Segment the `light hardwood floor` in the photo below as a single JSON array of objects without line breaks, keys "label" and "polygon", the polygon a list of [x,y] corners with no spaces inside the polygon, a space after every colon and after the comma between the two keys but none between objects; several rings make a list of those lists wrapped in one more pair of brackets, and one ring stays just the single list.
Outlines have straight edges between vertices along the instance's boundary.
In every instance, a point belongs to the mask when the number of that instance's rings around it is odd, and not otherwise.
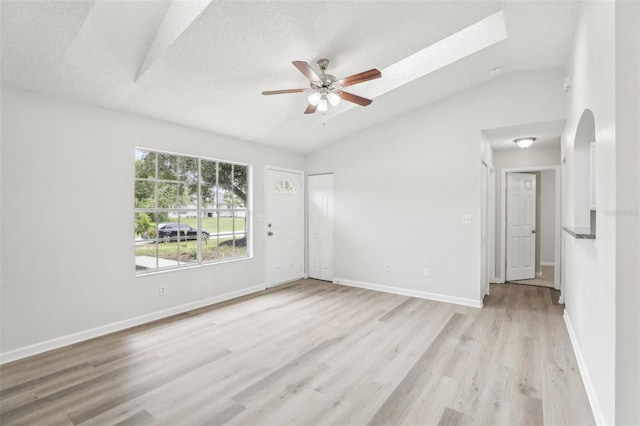
[{"label": "light hardwood floor", "polygon": [[510,283],[540,286],[552,288],[554,287],[554,274],[555,268],[552,266],[542,266],[541,271],[542,273],[540,277],[536,276],[535,278],[523,280],[509,281]]},{"label": "light hardwood floor", "polygon": [[331,284],[313,280],[302,281],[3,365],[0,369],[0,423],[40,425],[148,425],[250,424],[269,425],[360,425],[446,425],[595,424],[584,389],[554,289],[510,284],[492,285],[483,310]]}]

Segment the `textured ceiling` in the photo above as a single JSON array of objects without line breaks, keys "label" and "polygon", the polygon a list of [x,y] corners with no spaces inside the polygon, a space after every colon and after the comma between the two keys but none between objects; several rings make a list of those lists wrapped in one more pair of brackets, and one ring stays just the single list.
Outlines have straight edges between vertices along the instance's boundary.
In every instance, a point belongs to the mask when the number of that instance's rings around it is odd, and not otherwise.
[{"label": "textured ceiling", "polygon": [[523,124],[500,128],[483,130],[483,134],[490,144],[494,151],[515,150],[519,149],[513,140],[520,138],[535,136],[536,140],[533,147],[560,147],[560,136],[565,124],[566,119],[560,119],[551,121]]},{"label": "textured ceiling", "polygon": [[[150,1],[65,1],[2,1],[2,80],[4,84],[65,97],[104,107],[143,115],[260,143],[306,152],[491,78],[487,71],[500,66],[503,73],[527,69],[564,68],[574,29],[576,3],[567,1],[408,1]],[[365,108],[344,102],[324,114],[303,115],[307,96],[303,93],[263,97],[260,91],[308,87],[308,81],[290,62],[297,59],[313,64],[322,57],[331,60],[328,72],[340,78],[373,68],[383,71],[382,79],[350,87],[349,92],[373,97],[373,104]],[[475,47],[463,34],[498,16],[500,28],[471,38],[485,43]],[[387,87],[393,82],[400,82],[399,87]]]}]

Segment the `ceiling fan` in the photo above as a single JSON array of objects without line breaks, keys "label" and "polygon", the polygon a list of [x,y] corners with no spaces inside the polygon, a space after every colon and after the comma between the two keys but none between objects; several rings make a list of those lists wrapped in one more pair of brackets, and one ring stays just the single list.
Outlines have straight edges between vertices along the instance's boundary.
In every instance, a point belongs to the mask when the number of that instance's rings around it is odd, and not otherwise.
[{"label": "ceiling fan", "polygon": [[292,64],[310,80],[310,88],[291,89],[268,91],[263,91],[262,95],[269,95],[308,92],[312,92],[308,98],[309,104],[304,114],[310,114],[317,111],[326,112],[330,103],[333,106],[337,106],[341,99],[363,106],[371,104],[372,100],[347,92],[343,91],[342,88],[379,78],[381,77],[381,73],[378,69],[373,69],[340,79],[338,79],[332,75],[325,72],[330,61],[326,59],[319,59],[316,64],[321,71],[319,75],[307,62],[301,61],[293,61]]}]

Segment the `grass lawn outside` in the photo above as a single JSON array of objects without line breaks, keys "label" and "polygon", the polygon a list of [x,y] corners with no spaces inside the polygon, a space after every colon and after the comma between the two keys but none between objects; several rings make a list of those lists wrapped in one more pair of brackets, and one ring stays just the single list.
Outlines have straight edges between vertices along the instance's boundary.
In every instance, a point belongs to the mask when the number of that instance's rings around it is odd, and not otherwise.
[{"label": "grass lawn outside", "polygon": [[[235,230],[237,232],[246,230],[245,223],[245,218],[241,217],[229,217],[211,218],[205,217],[207,218],[201,218],[202,222],[202,229],[208,231],[211,235],[220,232],[231,232]],[[185,223],[193,228],[197,228],[197,218],[179,218],[180,223]],[[178,222],[178,218],[173,218],[168,222]]]},{"label": "grass lawn outside", "polygon": [[[188,263],[197,262],[197,241],[193,240],[191,241],[172,242],[164,243],[165,242],[142,244],[136,245],[135,250],[136,256],[148,256],[171,260]],[[232,241],[233,237],[228,237],[220,238],[217,242],[215,237],[202,242],[202,261],[209,261],[227,258],[247,256],[247,250],[246,244],[242,246],[233,247]],[[237,236],[238,239],[244,236]]]}]

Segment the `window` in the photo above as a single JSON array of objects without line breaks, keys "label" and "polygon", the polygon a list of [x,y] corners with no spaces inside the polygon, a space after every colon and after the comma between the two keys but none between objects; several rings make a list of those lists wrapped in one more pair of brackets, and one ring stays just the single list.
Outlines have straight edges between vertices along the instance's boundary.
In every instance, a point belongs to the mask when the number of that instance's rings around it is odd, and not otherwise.
[{"label": "window", "polygon": [[290,181],[286,180],[281,180],[278,184],[276,188],[276,193],[282,193],[295,194],[295,190],[293,185]]},{"label": "window", "polygon": [[249,215],[248,204],[250,167],[246,165],[137,148],[135,155],[135,202],[134,231],[136,273],[141,274],[162,270],[179,268],[233,259],[249,257],[248,242],[250,237],[248,229]]}]

